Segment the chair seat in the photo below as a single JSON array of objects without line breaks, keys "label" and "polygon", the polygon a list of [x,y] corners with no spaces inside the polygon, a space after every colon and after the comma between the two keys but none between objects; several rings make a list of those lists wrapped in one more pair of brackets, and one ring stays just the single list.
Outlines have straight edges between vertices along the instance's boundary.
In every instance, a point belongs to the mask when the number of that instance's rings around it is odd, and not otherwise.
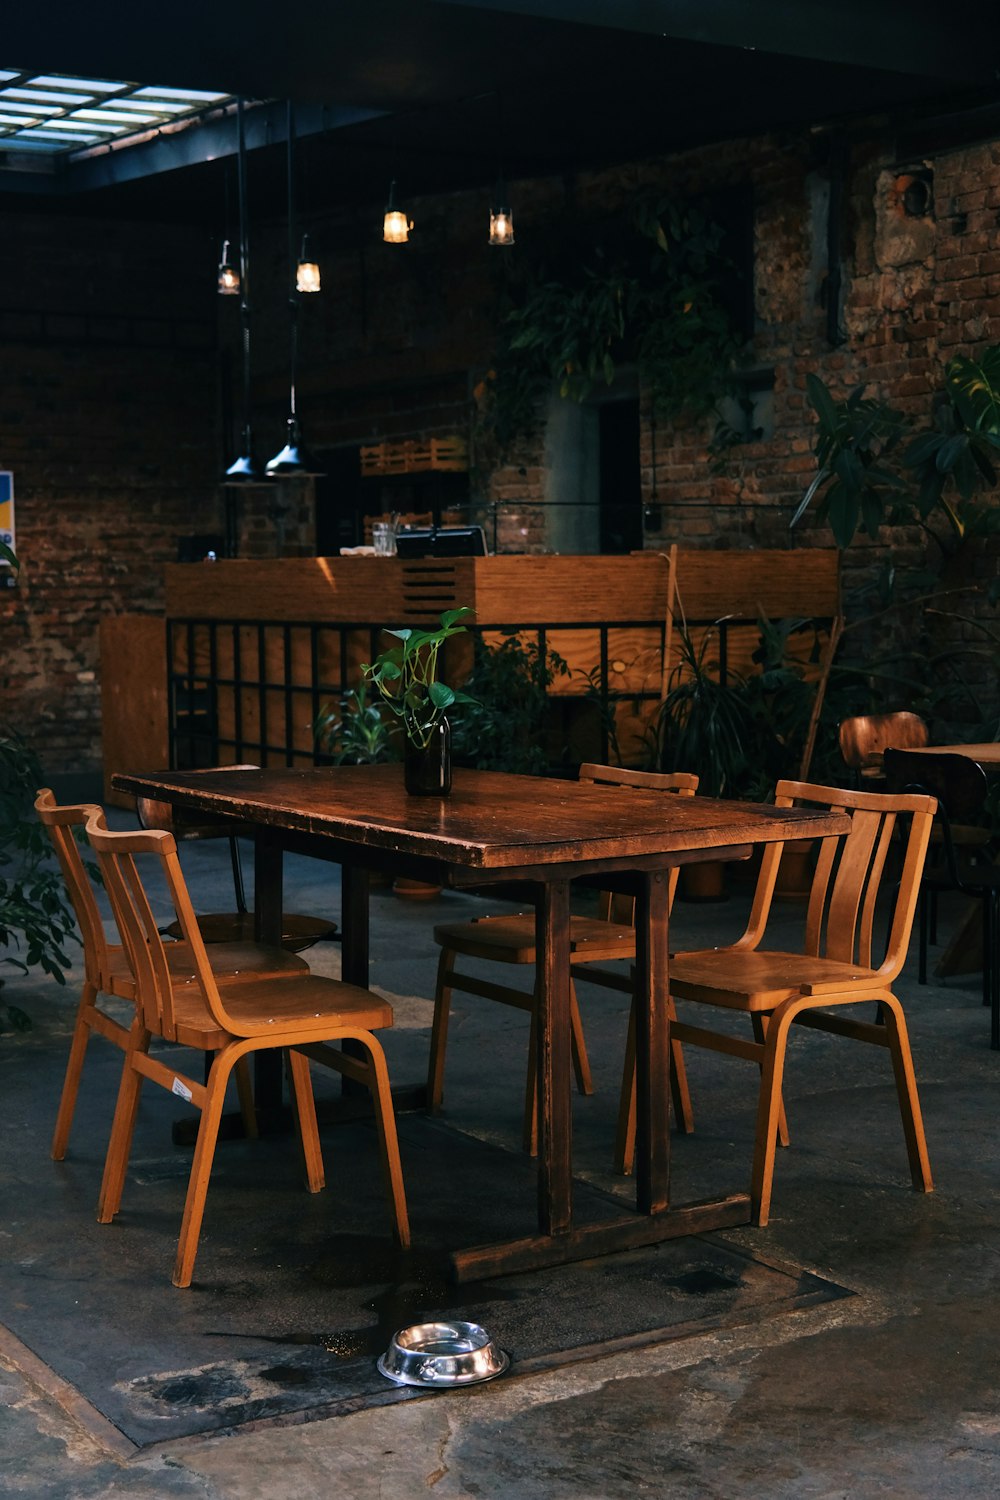
[{"label": "chair seat", "polygon": [[[514,964],[536,964],[534,913],[473,919],[467,922],[437,925],[434,930],[434,940],[440,946],[466,956]],[[635,957],[635,928],[626,924],[621,925],[595,918],[572,916],[570,920],[570,953],[581,961],[598,960],[631,959]]]},{"label": "chair seat", "polygon": [[675,998],[699,1001],[748,1012],[769,1012],[788,999],[814,992],[818,985],[837,993],[857,987],[865,991],[879,991],[883,986],[874,969],[846,962],[776,950],[749,950],[722,948],[681,953],[671,960],[669,971],[670,992]]},{"label": "chair seat", "polygon": [[394,1017],[389,1003],[365,988],[311,975],[288,987],[285,981],[244,983],[224,993],[225,1007],[234,1024],[230,1033],[215,1022],[195,981],[173,985],[177,1042],[209,1050],[218,1050],[236,1036],[266,1038],[272,1027],[287,1046],[289,1033],[302,1031],[304,1041],[312,1041],[339,1027],[368,1031],[390,1028]]},{"label": "chair seat", "polygon": [[[989,862],[972,862],[959,858],[956,862],[958,875],[964,886],[977,894],[1000,889],[1000,864]],[[925,866],[923,882],[925,887],[940,891],[957,890],[948,867]]]},{"label": "chair seat", "polygon": [[[254,942],[255,920],[253,912],[237,912],[199,915],[198,920],[203,939],[209,946]],[[326,919],[286,913],[282,916],[281,945],[292,953],[303,950],[317,942],[331,939],[337,933],[337,923]],[[180,935],[179,923],[173,922],[163,929],[164,935],[177,939]]]}]

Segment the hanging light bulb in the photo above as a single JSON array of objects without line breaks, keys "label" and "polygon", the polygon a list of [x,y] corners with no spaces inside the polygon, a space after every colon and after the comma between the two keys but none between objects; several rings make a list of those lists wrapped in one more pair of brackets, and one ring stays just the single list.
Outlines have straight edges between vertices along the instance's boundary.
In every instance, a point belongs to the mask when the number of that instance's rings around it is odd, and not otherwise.
[{"label": "hanging light bulb", "polygon": [[395,205],[395,180],[391,181],[388,201],[385,212],[383,227],[383,240],[388,243],[405,243],[408,239],[409,233],[413,228],[413,221],[408,221],[405,213]]},{"label": "hanging light bulb", "polygon": [[509,246],[514,244],[514,229],[512,216],[508,205],[505,185],[501,179],[497,184],[496,192],[494,196],[494,205],[491,209],[490,218],[489,245]]},{"label": "hanging light bulb", "polygon": [[319,265],[310,259],[308,251],[308,235],[303,235],[299,259],[296,271],[296,290],[301,293],[313,294],[321,291],[321,278]]},{"label": "hanging light bulb", "polygon": [[238,295],[240,290],[240,278],[239,271],[230,258],[230,242],[227,238],[223,244],[218,270],[217,288],[220,295]]}]

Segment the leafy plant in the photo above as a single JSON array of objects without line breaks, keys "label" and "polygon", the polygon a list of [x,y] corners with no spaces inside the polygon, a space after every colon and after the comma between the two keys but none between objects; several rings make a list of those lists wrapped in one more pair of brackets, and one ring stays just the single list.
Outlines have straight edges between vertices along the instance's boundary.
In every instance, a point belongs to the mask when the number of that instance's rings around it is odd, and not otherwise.
[{"label": "leafy plant", "polygon": [[708,629],[697,643],[685,627],[675,632],[680,654],[660,709],[658,724],[661,767],[666,770],[682,770],[700,775],[700,794],[717,797],[738,796],[755,769],[750,754],[754,727],[745,700],[743,678],[731,675],[721,681],[718,659],[709,655],[717,631]]},{"label": "leafy plant", "polygon": [[[65,950],[69,940],[78,941],[74,915],[67,899],[62,874],[53,866],[50,839],[33,812],[33,796],[44,779],[37,757],[15,735],[0,735],[0,961],[25,973],[37,966],[61,984],[72,963]],[[26,1029],[31,1023],[23,1011],[11,1005],[0,1007],[0,1028]]]},{"label": "leafy plant", "polygon": [[387,634],[396,638],[399,643],[380,654],[374,663],[361,666],[364,679],[375,684],[392,713],[400,720],[406,738],[416,746],[426,748],[437,725],[452,706],[472,701],[463,693],[440,681],[437,675],[439,654],[446,641],[465,632],[466,626],[458,622],[474,612],[467,606],[441,613],[439,627],[434,630],[409,629],[389,630]]},{"label": "leafy plant", "polygon": [[333,765],[382,763],[396,759],[396,725],[388,719],[381,705],[368,702],[366,685],[362,684],[359,688],[348,692],[340,701],[339,705],[324,704],[312,725],[317,752],[330,758]]},{"label": "leafy plant", "polygon": [[981,491],[995,487],[997,480],[997,454],[1000,449],[1000,346],[990,346],[977,361],[958,355],[945,366],[943,387],[933,398],[930,425],[914,434],[907,416],[887,403],[865,395],[862,385],[838,403],[818,375],[807,376],[807,395],[817,415],[816,455],[818,468],[791,522],[795,526],[818,496],[817,516],[829,520],[837,545],[847,547],[860,527],[874,536],[885,522],[918,521],[925,525],[936,512],[942,514],[953,537],[960,541],[968,532],[998,529],[1000,521],[995,507],[978,507],[975,502]]},{"label": "leafy plant", "polygon": [[569,676],[569,665],[554,651],[542,648],[536,639],[523,640],[513,631],[497,646],[476,638],[474,664],[466,686],[477,701],[467,701],[452,722],[452,741],[454,757],[480,769],[542,775],[548,768],[549,758],[544,744],[548,706],[547,691],[557,676]]},{"label": "leafy plant", "polygon": [[501,449],[515,436],[535,425],[539,400],[553,388],[564,398],[584,402],[600,387],[612,385],[622,363],[634,364],[659,416],[668,421],[684,412],[703,416],[730,387],[729,370],[740,343],[720,295],[721,282],[732,269],[722,252],[722,230],[698,205],[647,194],[636,201],[627,222],[610,225],[602,238],[581,251],[579,237],[559,254],[559,275],[538,264],[504,287],[509,302],[501,315],[495,365],[476,391],[481,427],[492,428]]}]

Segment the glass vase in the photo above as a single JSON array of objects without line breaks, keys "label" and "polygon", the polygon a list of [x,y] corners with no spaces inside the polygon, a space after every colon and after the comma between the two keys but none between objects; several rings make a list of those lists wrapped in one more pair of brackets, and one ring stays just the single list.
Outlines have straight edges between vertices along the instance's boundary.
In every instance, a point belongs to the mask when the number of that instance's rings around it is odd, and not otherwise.
[{"label": "glass vase", "polygon": [[433,726],[427,745],[422,746],[407,738],[404,756],[404,783],[406,791],[411,795],[438,796],[447,795],[451,789],[451,738],[449,721],[443,718]]}]

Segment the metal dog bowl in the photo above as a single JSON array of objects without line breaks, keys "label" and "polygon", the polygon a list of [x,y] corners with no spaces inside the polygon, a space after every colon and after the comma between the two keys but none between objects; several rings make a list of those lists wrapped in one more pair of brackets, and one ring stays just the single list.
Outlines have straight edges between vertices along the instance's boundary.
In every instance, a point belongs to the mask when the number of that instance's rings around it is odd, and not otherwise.
[{"label": "metal dog bowl", "polygon": [[509,1356],[495,1345],[489,1334],[479,1325],[461,1320],[414,1325],[400,1330],[393,1336],[388,1349],[377,1361],[379,1372],[397,1384],[438,1388],[452,1388],[493,1379],[509,1367]]}]

